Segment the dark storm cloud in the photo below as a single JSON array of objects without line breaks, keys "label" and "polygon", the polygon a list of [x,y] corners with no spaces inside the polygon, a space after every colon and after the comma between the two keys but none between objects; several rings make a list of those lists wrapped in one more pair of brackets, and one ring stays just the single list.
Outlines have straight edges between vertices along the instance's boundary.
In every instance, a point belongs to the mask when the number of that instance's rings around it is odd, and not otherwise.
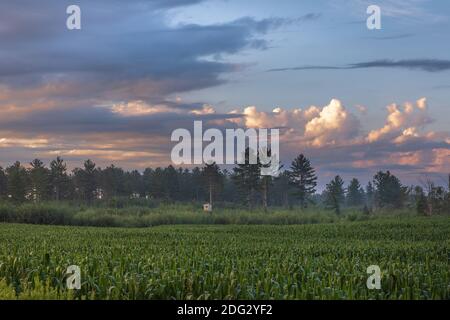
[{"label": "dark storm cloud", "polygon": [[170,137],[170,133],[177,128],[187,128],[192,127],[194,120],[202,120],[206,121],[219,120],[242,117],[241,115],[218,114],[204,115],[195,115],[187,111],[198,109],[196,105],[177,105],[174,109],[185,111],[181,113],[173,112],[161,112],[153,114],[143,114],[136,116],[125,116],[121,114],[112,112],[110,108],[104,107],[82,107],[67,109],[60,109],[42,110],[35,112],[31,112],[19,118],[6,120],[0,119],[0,126],[3,131],[16,131],[29,136],[42,134],[59,136],[81,134],[122,133],[126,133],[148,135],[158,134]]},{"label": "dark storm cloud", "polygon": [[[174,7],[196,4],[199,0],[146,1],[142,0],[122,1],[76,1],[81,8],[82,30],[68,31],[65,25],[67,16],[65,11],[70,1],[19,1],[0,3],[0,82],[12,88],[37,87],[44,84],[61,81],[79,90],[79,94],[87,95],[93,98],[129,100],[134,99],[162,99],[169,94],[205,88],[222,84],[221,74],[233,71],[241,67],[219,58],[226,54],[234,54],[247,48],[264,49],[267,43],[261,37],[270,30],[295,21],[278,18],[258,20],[247,17],[226,23],[211,25],[184,24],[169,25],[168,12]],[[301,19],[315,19],[314,15],[307,15]]]},{"label": "dark storm cloud", "polygon": [[295,71],[304,70],[347,70],[356,69],[379,68],[397,68],[413,70],[419,70],[429,72],[440,72],[450,70],[450,60],[430,59],[421,59],[399,60],[390,60],[387,59],[383,60],[378,60],[360,63],[350,64],[346,66],[305,66],[285,68],[281,68],[271,69],[267,72]]}]

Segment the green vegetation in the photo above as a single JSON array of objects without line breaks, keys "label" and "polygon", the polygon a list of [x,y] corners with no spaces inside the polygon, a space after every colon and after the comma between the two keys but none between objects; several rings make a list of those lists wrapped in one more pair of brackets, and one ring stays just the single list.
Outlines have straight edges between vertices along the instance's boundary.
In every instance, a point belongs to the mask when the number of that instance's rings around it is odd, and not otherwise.
[{"label": "green vegetation", "polygon": [[[392,217],[360,222],[341,222],[330,224],[284,226],[167,226],[141,229],[41,226],[6,224],[0,224],[0,298],[47,299],[283,299],[450,299],[450,285],[449,251],[450,247],[450,219],[446,217]],[[70,265],[79,265],[82,273],[82,287],[80,291],[67,291],[65,283],[65,270]],[[382,273],[381,290],[368,290],[366,268],[374,264],[380,266]]]},{"label": "green vegetation", "polygon": [[[242,208],[217,209],[212,213],[203,212],[200,204],[174,204],[170,205],[166,204],[156,205],[150,203],[145,207],[141,202],[139,206],[110,207],[75,206],[69,203],[50,203],[13,205],[9,204],[0,204],[0,222],[36,224],[111,227],[149,227],[163,225],[188,224],[219,224],[223,225],[236,224],[250,225],[261,224],[282,225],[328,223],[344,220],[366,220],[372,217],[357,210],[347,210],[345,215],[337,216],[328,210],[310,209],[306,210],[292,209],[294,210],[282,209],[266,211],[262,209],[250,211]],[[403,210],[397,213],[407,215]]]},{"label": "green vegetation", "polygon": [[[103,168],[98,167],[90,160],[86,160],[82,167],[78,167],[69,172],[63,159],[58,157],[47,166],[37,158],[27,165],[16,162],[4,169],[0,166],[0,203],[21,204],[38,204],[50,201],[71,203],[77,206],[87,206],[94,207],[116,202],[141,202],[168,203],[201,204],[207,202],[213,205],[213,209],[223,208],[230,204],[234,206],[244,206],[251,210],[289,208],[326,208],[338,214],[349,208],[356,208],[367,213],[376,212],[382,210],[413,209],[422,215],[438,215],[450,213],[450,174],[448,178],[448,185],[438,185],[426,178],[419,181],[422,186],[406,186],[401,183],[400,179],[389,171],[378,171],[364,189],[358,179],[354,178],[347,183],[340,176],[336,176],[327,186],[321,194],[317,193],[318,176],[310,160],[301,154],[294,159],[289,169],[284,170],[282,164],[277,164],[280,170],[280,175],[276,177],[262,175],[262,169],[267,169],[267,165],[263,165],[258,154],[254,154],[247,148],[244,163],[236,165],[231,171],[221,168],[214,163],[190,169],[176,168],[171,165],[165,168],[126,171],[113,165]],[[258,160],[254,165],[250,159]]]},{"label": "green vegetation", "polygon": [[[191,170],[173,167],[127,171],[112,165],[103,169],[88,159],[82,167],[68,172],[65,162],[59,157],[47,167],[37,158],[27,168],[17,162],[5,169],[0,168],[0,298],[7,299],[450,299],[450,270],[449,266],[450,228],[450,185],[443,187],[426,180],[422,185],[406,187],[391,172],[377,172],[365,189],[356,178],[348,184],[339,176],[335,177],[321,194],[317,194],[317,175],[309,159],[299,154],[288,170],[282,171],[279,177],[261,176],[262,163],[237,165],[232,171],[222,170],[214,163]],[[69,265],[81,266],[82,289],[77,291],[66,290],[66,270]],[[370,290],[366,288],[367,266],[378,265],[382,272],[382,290]],[[213,213],[202,212],[202,204],[207,201],[214,206]]]}]

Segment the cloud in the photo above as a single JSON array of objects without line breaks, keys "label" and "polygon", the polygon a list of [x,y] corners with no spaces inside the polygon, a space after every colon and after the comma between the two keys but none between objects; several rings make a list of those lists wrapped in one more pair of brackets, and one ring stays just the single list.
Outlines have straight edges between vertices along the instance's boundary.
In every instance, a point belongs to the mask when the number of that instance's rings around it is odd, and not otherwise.
[{"label": "cloud", "polygon": [[[34,98],[61,98],[60,104],[65,106],[70,100],[85,101],[89,100],[89,104],[101,104],[108,100],[117,103],[132,101],[142,101],[151,105],[156,104],[173,94],[216,86],[225,82],[223,74],[241,70],[244,66],[227,60],[223,57],[247,50],[262,50],[268,48],[264,36],[270,31],[296,22],[296,19],[271,18],[258,20],[250,17],[245,17],[224,23],[207,25],[171,23],[171,9],[200,2],[196,0],[149,1],[133,0],[127,2],[127,6],[121,6],[119,0],[105,1],[79,1],[83,18],[82,29],[76,32],[68,31],[65,26],[65,8],[68,3],[45,0],[38,3],[29,3],[26,11],[19,2],[0,2],[0,36],[2,43],[0,66],[0,100],[8,92],[9,101],[19,100],[25,104]],[[302,20],[315,19],[316,15],[308,15],[298,19]]]},{"label": "cloud", "polygon": [[305,137],[313,139],[311,144],[314,146],[323,146],[331,144],[336,144],[339,140],[349,139],[358,132],[359,123],[343,106],[339,100],[333,99],[328,106],[324,107],[317,117],[315,117],[308,122],[305,127]]},{"label": "cloud", "polygon": [[13,146],[18,146],[26,148],[33,149],[41,147],[46,146],[49,144],[49,140],[47,139],[31,138],[4,138],[0,137],[0,148],[12,147]]},{"label": "cloud", "polygon": [[[303,109],[299,108],[291,110],[285,110],[280,107],[276,108],[271,112],[259,111],[256,106],[245,107],[242,113],[243,118],[229,120],[249,128],[279,128],[283,129],[282,139],[285,141],[294,141],[300,143],[304,146],[321,147],[338,144],[344,141],[349,141],[359,130],[359,122],[356,117],[347,110],[338,99],[332,99],[329,104],[321,108],[314,106],[310,106]],[[241,113],[236,110],[232,113]]]},{"label": "cloud", "polygon": [[379,36],[367,37],[368,39],[377,40],[396,40],[400,39],[409,38],[414,36],[414,34],[410,33],[404,33],[402,34],[389,35],[383,36]]},{"label": "cloud", "polygon": [[170,112],[175,110],[166,104],[151,105],[143,101],[132,101],[125,103],[112,104],[111,108],[111,112],[125,116],[139,116]]},{"label": "cloud", "polygon": [[427,108],[426,98],[422,98],[417,101],[415,105],[411,103],[405,103],[402,109],[396,104],[392,104],[387,107],[388,115],[385,125],[381,128],[373,130],[368,134],[367,139],[370,142],[374,142],[383,139],[391,139],[395,136],[397,136],[397,141],[401,142],[410,137],[418,136],[417,127],[422,127],[431,122],[431,120],[427,114]]},{"label": "cloud", "polygon": [[439,132],[427,131],[426,127],[432,122],[428,114],[427,98],[422,98],[413,103],[407,102],[400,106],[394,103],[387,107],[388,113],[384,124],[368,132],[362,130],[361,120],[354,114],[349,111],[339,99],[332,99],[328,105],[322,107],[312,106],[288,110],[278,107],[271,112],[261,111],[255,106],[246,107],[242,110],[233,110],[233,114],[242,114],[243,118],[228,120],[240,126],[256,128],[281,128],[281,159],[289,168],[289,161],[301,152],[306,154],[317,168],[323,184],[330,177],[338,173],[349,179],[355,176],[366,180],[378,170],[392,170],[402,178],[405,183],[417,183],[417,178],[423,173],[431,173],[437,176],[447,173],[450,165],[450,158],[444,158],[450,148],[450,132]]},{"label": "cloud", "polygon": [[306,70],[348,70],[357,69],[380,68],[396,68],[412,70],[419,70],[429,72],[441,72],[450,70],[450,60],[430,59],[421,59],[399,60],[393,60],[386,59],[382,60],[377,60],[366,62],[350,64],[345,66],[305,66],[282,68],[277,68],[266,70],[269,72],[295,71]]},{"label": "cloud", "polygon": [[203,109],[197,110],[192,110],[191,113],[197,115],[206,115],[215,114],[216,112],[214,108],[212,106],[208,105],[205,104],[202,108]]},{"label": "cloud", "polygon": [[338,99],[333,99],[325,106],[309,106],[293,109],[278,107],[269,112],[260,110],[257,106],[248,106],[223,115],[210,105],[179,105],[177,109],[161,105],[150,105],[141,101],[134,101],[117,105],[44,110],[25,113],[15,120],[0,118],[0,145],[2,165],[14,160],[28,161],[33,157],[38,157],[47,162],[60,154],[73,165],[78,165],[87,158],[94,159],[100,167],[114,163],[129,169],[169,165],[172,145],[170,138],[171,132],[179,127],[192,130],[194,120],[202,120],[205,128],[216,128],[223,130],[230,128],[280,128],[281,161],[288,167],[292,159],[299,153],[304,153],[311,159],[319,174],[322,184],[334,174],[341,173],[344,178],[359,177],[364,181],[378,170],[392,170],[408,183],[425,173],[437,176],[449,171],[450,133],[427,131],[426,126],[430,124],[427,101],[423,98],[413,103],[407,102],[402,105],[392,104],[387,107],[388,112],[385,123],[368,132],[362,129],[361,120]]}]

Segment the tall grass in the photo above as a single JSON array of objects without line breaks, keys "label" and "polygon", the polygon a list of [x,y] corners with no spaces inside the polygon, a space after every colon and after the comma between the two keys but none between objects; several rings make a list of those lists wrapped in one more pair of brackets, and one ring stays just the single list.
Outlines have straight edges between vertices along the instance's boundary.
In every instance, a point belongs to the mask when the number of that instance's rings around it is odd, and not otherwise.
[{"label": "tall grass", "polygon": [[[13,205],[6,203],[0,203],[0,222],[35,224],[110,227],[148,227],[162,225],[184,224],[255,225],[269,224],[274,225],[284,225],[330,223],[342,221],[354,221],[367,220],[375,217],[363,213],[357,209],[347,209],[339,216],[330,211],[316,207],[307,209],[291,209],[273,208],[266,211],[257,209],[252,211],[240,208],[227,208],[217,209],[212,213],[204,213],[199,204],[142,204],[138,206],[112,207],[107,206],[87,207],[70,203],[50,203]],[[376,216],[396,215],[403,216],[412,216],[411,211],[379,212]]]}]

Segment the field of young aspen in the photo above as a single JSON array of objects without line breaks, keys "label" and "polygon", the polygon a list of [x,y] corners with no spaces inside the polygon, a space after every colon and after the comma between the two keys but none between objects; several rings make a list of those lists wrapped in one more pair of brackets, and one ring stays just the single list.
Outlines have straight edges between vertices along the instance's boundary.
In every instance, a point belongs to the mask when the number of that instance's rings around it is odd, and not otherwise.
[{"label": "field of young aspen", "polygon": [[[330,224],[279,226],[262,225],[256,226],[233,225],[227,226],[165,226],[137,229],[51,226],[0,224],[0,299],[450,299],[450,221],[449,217],[411,218],[396,217],[357,222],[342,222]],[[81,290],[68,290],[66,286],[66,270],[69,265],[78,265],[81,271]],[[367,289],[367,266],[378,265],[381,270],[381,290]]]}]

